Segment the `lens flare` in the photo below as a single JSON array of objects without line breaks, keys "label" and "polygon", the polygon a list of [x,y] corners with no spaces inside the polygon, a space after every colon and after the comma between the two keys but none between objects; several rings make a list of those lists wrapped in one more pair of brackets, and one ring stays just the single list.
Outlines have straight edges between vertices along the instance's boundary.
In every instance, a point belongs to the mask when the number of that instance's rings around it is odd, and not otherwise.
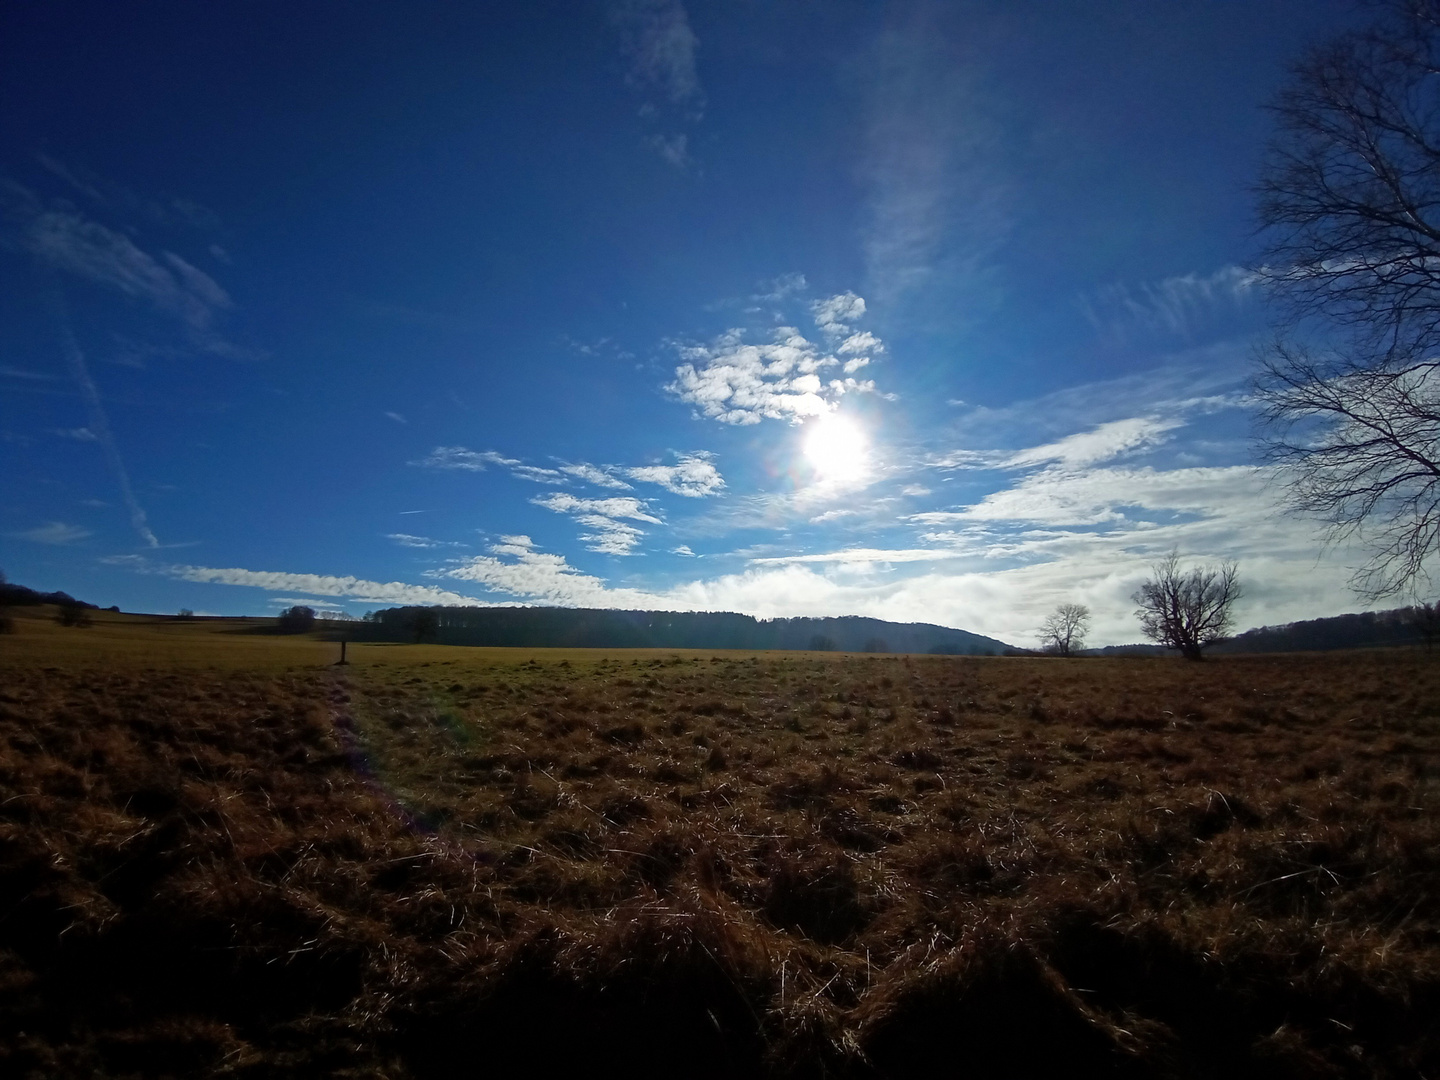
[{"label": "lens flare", "polygon": [[858,424],[848,418],[832,413],[816,418],[805,425],[803,453],[821,480],[836,482],[852,482],[863,478],[867,471],[869,448],[865,433]]}]

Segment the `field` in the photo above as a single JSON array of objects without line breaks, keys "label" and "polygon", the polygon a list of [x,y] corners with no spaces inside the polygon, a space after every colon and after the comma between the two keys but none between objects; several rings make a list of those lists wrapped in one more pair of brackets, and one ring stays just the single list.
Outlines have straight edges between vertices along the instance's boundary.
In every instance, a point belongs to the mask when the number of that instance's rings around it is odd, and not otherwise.
[{"label": "field", "polygon": [[352,644],[345,668],[333,643],[263,634],[237,621],[180,622],[100,613],[93,628],[61,628],[32,610],[0,644],[0,1071],[9,1076],[310,1075],[416,1077],[596,1071],[607,1060],[638,1076],[1440,1076],[1440,656],[1405,650],[1185,661],[472,649]]}]

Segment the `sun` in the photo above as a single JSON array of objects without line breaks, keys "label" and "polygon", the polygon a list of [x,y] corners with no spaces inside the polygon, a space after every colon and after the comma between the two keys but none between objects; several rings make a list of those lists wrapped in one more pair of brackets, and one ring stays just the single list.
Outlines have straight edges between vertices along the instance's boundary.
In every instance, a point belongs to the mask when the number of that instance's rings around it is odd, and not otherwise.
[{"label": "sun", "polygon": [[814,419],[804,426],[803,453],[821,480],[846,482],[860,480],[867,471],[869,451],[868,441],[862,428],[849,418],[831,413]]}]

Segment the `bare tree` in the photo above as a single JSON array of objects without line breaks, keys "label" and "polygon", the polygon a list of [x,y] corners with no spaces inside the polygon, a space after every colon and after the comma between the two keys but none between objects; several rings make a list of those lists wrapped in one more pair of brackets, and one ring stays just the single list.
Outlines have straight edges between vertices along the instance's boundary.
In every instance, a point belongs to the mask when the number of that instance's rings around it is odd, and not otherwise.
[{"label": "bare tree", "polygon": [[1173,552],[1152,567],[1153,577],[1132,595],[1132,601],[1137,604],[1136,615],[1146,636],[1163,645],[1180,651],[1186,659],[1202,660],[1205,648],[1226,636],[1233,625],[1233,606],[1242,594],[1235,561],[1226,562],[1215,568],[1199,566],[1182,571],[1178,552]]},{"label": "bare tree", "polygon": [[[1371,557],[1351,581],[1357,592],[1372,599],[1415,588],[1426,579],[1426,563],[1440,548],[1440,0],[1389,0],[1377,25],[1314,50],[1293,69],[1291,82],[1272,107],[1278,123],[1257,188],[1259,220],[1270,236],[1265,265],[1255,271],[1276,301],[1283,320],[1275,345],[1266,352],[1257,384],[1268,455],[1287,470],[1291,506],[1325,521],[1332,540],[1353,536],[1371,548]],[[1313,333],[1324,340],[1319,348],[1303,343]]]},{"label": "bare tree", "polygon": [[1045,651],[1052,652],[1065,658],[1084,648],[1084,639],[1090,627],[1091,614],[1087,606],[1074,603],[1061,603],[1044,621],[1038,630],[1038,635]]}]

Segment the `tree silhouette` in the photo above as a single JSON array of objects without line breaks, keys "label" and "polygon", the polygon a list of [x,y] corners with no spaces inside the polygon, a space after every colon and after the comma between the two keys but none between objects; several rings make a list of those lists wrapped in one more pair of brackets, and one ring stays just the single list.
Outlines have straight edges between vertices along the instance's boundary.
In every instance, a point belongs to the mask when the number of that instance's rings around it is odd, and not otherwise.
[{"label": "tree silhouette", "polygon": [[[1262,409],[1264,450],[1288,475],[1290,505],[1327,523],[1331,541],[1355,536],[1372,554],[1351,580],[1357,593],[1371,599],[1412,589],[1427,578],[1426,565],[1440,547],[1440,312],[1440,1],[1389,0],[1376,24],[1315,49],[1293,69],[1291,81],[1271,107],[1278,124],[1257,186],[1258,216],[1270,239],[1264,264],[1255,270],[1283,314],[1275,343],[1263,355],[1256,390]],[[1320,348],[1303,340],[1314,332],[1323,338]]]},{"label": "tree silhouette", "polygon": [[1044,621],[1037,632],[1044,649],[1063,657],[1069,657],[1084,647],[1084,639],[1089,629],[1091,616],[1087,606],[1074,603],[1061,603]]},{"label": "tree silhouette", "polygon": [[1167,647],[1179,650],[1186,659],[1200,661],[1205,648],[1226,636],[1233,623],[1232,607],[1242,593],[1235,562],[1222,563],[1218,568],[1195,567],[1187,571],[1181,571],[1178,553],[1173,552],[1153,567],[1154,577],[1142,585],[1131,598],[1137,605],[1136,615],[1146,636]]}]

